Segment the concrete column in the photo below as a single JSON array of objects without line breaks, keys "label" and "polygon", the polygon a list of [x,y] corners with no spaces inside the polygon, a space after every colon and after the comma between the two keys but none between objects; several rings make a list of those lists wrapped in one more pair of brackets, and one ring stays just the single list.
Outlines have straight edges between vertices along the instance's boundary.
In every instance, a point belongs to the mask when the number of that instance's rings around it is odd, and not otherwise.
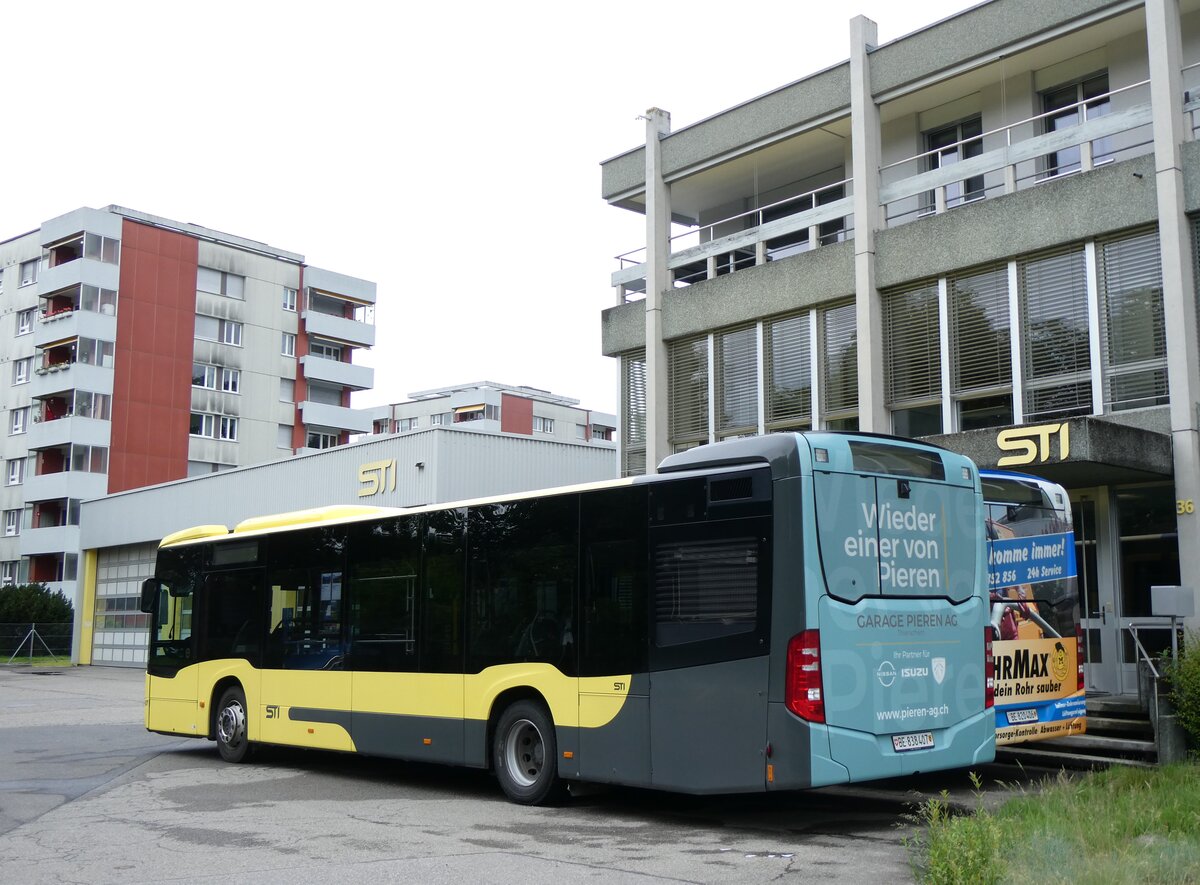
[{"label": "concrete column", "polygon": [[[1195,511],[1195,502],[1200,501],[1200,438],[1197,423],[1197,402],[1200,398],[1196,297],[1191,237],[1185,211],[1181,143],[1190,138],[1183,109],[1181,26],[1178,0],[1145,0],[1155,160],[1155,173],[1163,278],[1163,294],[1166,334],[1176,499],[1182,502],[1194,502],[1191,509],[1184,505],[1177,518],[1180,567],[1183,584],[1195,587],[1200,583],[1200,512]],[[1190,627],[1200,626],[1200,620],[1191,619]]]},{"label": "concrete column", "polygon": [[669,186],[663,181],[661,159],[661,139],[670,133],[670,114],[664,110],[653,108],[646,111],[646,253],[645,343],[646,347],[646,474],[656,473],[658,463],[669,454],[668,381],[669,366],[666,346],[663,339],[663,299],[672,286],[669,267],[671,210]]},{"label": "concrete column", "polygon": [[856,289],[857,351],[860,429],[875,432],[891,432],[884,400],[884,383],[882,305],[875,280],[875,233],[880,223],[879,180],[881,142],[879,110],[872,96],[868,53],[877,45],[877,24],[862,15],[851,20],[851,102],[855,277]]}]

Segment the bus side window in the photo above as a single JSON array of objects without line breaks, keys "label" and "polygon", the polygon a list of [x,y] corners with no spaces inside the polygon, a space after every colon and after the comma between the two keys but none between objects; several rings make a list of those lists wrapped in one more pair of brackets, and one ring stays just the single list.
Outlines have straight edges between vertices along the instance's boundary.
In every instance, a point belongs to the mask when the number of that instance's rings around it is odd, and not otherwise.
[{"label": "bus side window", "polygon": [[228,658],[243,658],[256,667],[261,665],[264,609],[261,592],[261,570],[209,574],[204,581],[204,630],[200,660],[216,660]]},{"label": "bus side window", "polygon": [[417,670],[417,587],[421,545],[419,517],[405,517],[352,527],[349,542],[348,618],[351,644],[348,666],[351,670],[409,672]]},{"label": "bus side window", "polygon": [[644,486],[590,492],[582,497],[581,512],[582,590],[580,676],[599,676],[646,672],[647,666],[646,576],[647,568],[646,543],[647,493]]}]

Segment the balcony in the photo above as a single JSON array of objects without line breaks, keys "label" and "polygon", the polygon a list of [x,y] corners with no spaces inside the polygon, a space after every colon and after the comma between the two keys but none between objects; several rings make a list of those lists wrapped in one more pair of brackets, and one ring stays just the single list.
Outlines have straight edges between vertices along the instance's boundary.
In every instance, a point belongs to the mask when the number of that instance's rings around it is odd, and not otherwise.
[{"label": "balcony", "polygon": [[354,409],[309,401],[301,401],[299,407],[303,423],[311,427],[319,426],[348,431],[352,433],[368,433],[372,426],[371,411],[366,409]]},{"label": "balcony", "polygon": [[331,383],[354,390],[363,390],[373,388],[373,368],[319,357],[310,354],[300,358],[305,379]]},{"label": "balcony", "polygon": [[79,258],[53,267],[43,268],[38,281],[40,292],[51,292],[84,283],[112,290],[119,289],[119,265],[88,258]]},{"label": "balcony", "polygon": [[[1152,152],[1152,118],[1148,79],[980,133],[962,141],[885,164],[879,170],[880,227],[891,228],[950,211],[967,204],[1001,197]],[[852,180],[846,179],[751,210],[725,214],[711,208],[703,210],[708,216],[725,215],[712,222],[696,211],[685,213],[695,225],[670,237],[668,264],[676,288],[788,257],[854,236]],[[741,166],[733,162],[711,168],[705,185],[692,185],[686,192],[690,206],[754,204],[760,195],[742,192],[733,200],[729,188]],[[645,294],[645,248],[617,255],[619,266],[610,279],[622,303],[638,300]],[[1193,87],[1182,103],[1193,126],[1200,120],[1200,96]],[[1200,64],[1185,69],[1185,80],[1200,80]],[[801,143],[790,149],[794,162],[800,163]],[[891,119],[884,127],[898,127],[904,117]],[[750,156],[769,157],[769,148]]]},{"label": "balcony", "polygon": [[30,381],[29,393],[32,398],[39,399],[77,389],[109,394],[113,392],[114,374],[112,368],[73,362],[66,362],[53,367],[38,367]]},{"label": "balcony", "polygon": [[115,315],[79,310],[67,310],[47,315],[41,315],[34,329],[34,337],[33,342],[36,347],[44,347],[63,340],[81,337],[106,341],[115,341],[117,330],[117,321]]},{"label": "balcony", "polygon": [[47,527],[24,529],[20,537],[20,549],[22,557],[66,552],[73,553],[80,549],[80,530],[78,525],[60,525]]},{"label": "balcony", "polygon": [[27,445],[29,449],[35,450],[75,443],[98,446],[109,446],[111,425],[108,421],[88,418],[67,416],[53,420],[38,420],[36,416],[27,433]]},{"label": "balcony", "polygon": [[24,485],[24,499],[28,502],[75,498],[81,500],[93,499],[107,494],[108,482],[107,474],[76,471],[61,471],[59,472],[27,476]]},{"label": "balcony", "polygon": [[375,327],[366,322],[334,315],[309,308],[303,311],[301,316],[304,321],[306,330],[309,334],[362,347],[372,347],[375,342]]}]

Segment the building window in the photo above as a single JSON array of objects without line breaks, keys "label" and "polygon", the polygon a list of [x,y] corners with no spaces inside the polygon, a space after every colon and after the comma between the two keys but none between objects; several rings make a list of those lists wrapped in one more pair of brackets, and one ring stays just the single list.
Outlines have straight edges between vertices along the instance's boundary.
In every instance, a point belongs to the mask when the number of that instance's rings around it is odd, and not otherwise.
[{"label": "building window", "polygon": [[401,418],[398,422],[398,431],[403,432],[415,430],[419,427],[419,417],[411,417],[409,418]]},{"label": "building window", "polygon": [[453,423],[460,423],[471,422],[478,420],[500,420],[499,407],[490,403],[457,408],[453,414]]},{"label": "building window", "polygon": [[199,267],[197,274],[197,290],[238,299],[244,299],[244,277],[234,274],[205,267]]},{"label": "building window", "polygon": [[16,536],[20,534],[21,518],[22,510],[18,509],[5,510],[4,517],[4,532],[5,536]]},{"label": "building window", "polygon": [[765,405],[765,424],[768,431],[808,428],[811,424],[812,408],[811,314],[806,313],[773,321],[766,325],[764,337]]},{"label": "building window", "polygon": [[[1042,93],[1043,128],[1046,133],[1061,131],[1109,114],[1111,110],[1107,72],[1105,72]],[[1049,177],[1080,171],[1082,167],[1081,149],[1076,145],[1045,156],[1043,175]],[[1112,161],[1111,138],[1106,136],[1091,143],[1093,165]]]},{"label": "building window", "polygon": [[25,358],[14,360],[13,365],[13,385],[23,384],[29,382],[29,377],[32,358]]},{"label": "building window", "polygon": [[97,260],[111,264],[119,264],[120,240],[104,237],[91,233],[84,233],[84,258]]},{"label": "building window", "polygon": [[99,313],[106,315],[116,315],[117,291],[105,289],[90,285],[82,285],[80,291],[80,306],[82,310]]},{"label": "building window", "polygon": [[217,389],[219,370],[216,366],[194,363],[193,367],[192,386],[207,389]]},{"label": "building window", "polygon": [[310,339],[309,353],[317,357],[337,361],[341,361],[342,355],[342,346],[318,339]]},{"label": "building window", "polygon": [[550,418],[535,415],[533,418],[533,431],[550,434],[554,433],[554,420]]},{"label": "building window", "polygon": [[228,441],[236,441],[238,418],[208,414],[191,413],[189,433],[193,436],[218,439]]},{"label": "building window", "polygon": [[[983,154],[981,116],[976,116],[959,123],[926,133],[925,137],[927,154],[926,161],[929,170],[940,169]],[[969,201],[980,199],[984,196],[984,177],[980,175],[970,177],[962,181],[950,183],[944,186],[947,207],[953,207]],[[924,209],[933,210],[936,203],[935,195],[931,192],[926,195]]]},{"label": "building window", "polygon": [[19,560],[8,561],[0,562],[0,586],[14,586],[18,581],[18,572]]},{"label": "building window", "polygon": [[16,335],[22,335],[31,333],[33,329],[35,314],[35,309],[31,308],[17,312],[17,326]]},{"label": "building window", "polygon": [[1097,252],[1100,296],[1101,342],[1104,370],[1104,400],[1106,409],[1119,410],[1166,404],[1168,399],[1165,323],[1163,305],[1159,239],[1156,231],[1149,231],[1098,244]]},{"label": "building window", "polygon": [[295,400],[295,383],[293,379],[280,378],[280,385],[279,400],[282,402],[293,403]]},{"label": "building window", "polygon": [[1030,422],[1055,417],[1090,414],[1092,409],[1091,369],[1085,262],[1083,247],[1073,247],[1020,262],[1018,275],[1025,392],[1024,419]]},{"label": "building window", "polygon": [[37,282],[40,259],[34,259],[20,263],[20,273],[20,279],[19,286],[26,286]]},{"label": "building window", "polygon": [[590,435],[590,439],[594,441],[612,441],[614,428],[598,425],[592,425]]},{"label": "building window", "polygon": [[582,424],[575,424],[575,438],[579,440],[585,440],[588,438],[587,433],[587,426]]},{"label": "building window", "polygon": [[325,449],[334,447],[338,445],[338,437],[336,434],[316,431],[309,431],[307,434],[307,447],[314,449]]},{"label": "building window", "polygon": [[71,448],[68,469],[75,472],[107,473],[108,463],[108,448],[100,446],[91,446],[75,444]]},{"label": "building window", "polygon": [[293,288],[283,287],[282,308],[287,311],[295,312],[297,309],[297,290]]},{"label": "building window", "polygon": [[670,441],[673,451],[682,451],[708,441],[708,336],[696,336],[671,343],[668,348],[669,375]]},{"label": "building window", "polygon": [[758,429],[758,339],[756,326],[717,333],[714,338],[716,431],[718,438],[731,438],[756,434]]},{"label": "building window", "polygon": [[11,413],[10,435],[15,435],[25,433],[28,425],[29,407],[24,407],[13,409]]},{"label": "building window", "polygon": [[292,446],[293,429],[291,425],[277,425],[277,448],[291,450]]},{"label": "building window", "polygon": [[6,475],[7,473],[7,485],[11,486],[20,485],[23,481],[23,476],[25,463],[25,459],[20,458],[8,460]]},{"label": "building window", "polygon": [[430,422],[431,426],[442,426],[452,423],[452,413],[435,413],[430,416]]},{"label": "building window", "polygon": [[905,437],[927,436],[942,432],[941,381],[941,360],[938,285],[928,283],[915,288],[886,295],[883,301],[883,319],[887,404],[892,413],[893,433]]},{"label": "building window", "polygon": [[647,418],[646,403],[646,366],[645,351],[641,350],[621,356],[621,409],[622,433],[624,441],[621,470],[623,476],[644,474],[646,470],[646,422]]},{"label": "building window", "polygon": [[1013,420],[1011,340],[1008,273],[1007,265],[1000,266],[948,279],[949,321],[951,360],[951,391],[957,410],[957,430],[962,431],[1012,424]]},{"label": "building window", "polygon": [[853,303],[821,311],[821,319],[823,416],[826,428],[836,430],[857,430],[858,387],[857,382],[857,338],[856,309]]},{"label": "building window", "polygon": [[290,357],[294,357],[296,353],[296,335],[292,333],[283,332],[281,340],[281,354]]},{"label": "building window", "polygon": [[74,394],[73,412],[74,416],[99,420],[110,420],[110,395],[78,390]]},{"label": "building window", "polygon": [[243,326],[240,322],[220,319],[200,314],[196,314],[194,336],[199,339],[219,342],[241,347]]},{"label": "building window", "polygon": [[221,388],[224,392],[237,394],[240,393],[240,370],[228,368],[221,368]]}]

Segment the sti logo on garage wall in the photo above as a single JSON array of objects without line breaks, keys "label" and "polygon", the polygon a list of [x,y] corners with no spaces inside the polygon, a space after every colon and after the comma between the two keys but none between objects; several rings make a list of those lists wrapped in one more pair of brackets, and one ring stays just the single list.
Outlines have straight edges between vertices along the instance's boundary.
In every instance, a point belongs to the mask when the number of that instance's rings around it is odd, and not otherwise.
[{"label": "sti logo on garage wall", "polygon": [[1053,453],[1055,439],[1057,438],[1057,461],[1066,461],[1070,453],[1069,424],[1064,422],[1059,424],[1049,424],[1027,427],[1008,428],[999,432],[996,439],[997,446],[1003,451],[1018,453],[1000,457],[997,462],[998,467],[1017,466],[1050,461]]},{"label": "sti logo on garage wall", "polygon": [[385,491],[396,491],[396,471],[397,467],[396,458],[389,459],[370,462],[360,465],[358,469],[358,478],[360,487],[358,491],[358,497],[370,497]]}]

